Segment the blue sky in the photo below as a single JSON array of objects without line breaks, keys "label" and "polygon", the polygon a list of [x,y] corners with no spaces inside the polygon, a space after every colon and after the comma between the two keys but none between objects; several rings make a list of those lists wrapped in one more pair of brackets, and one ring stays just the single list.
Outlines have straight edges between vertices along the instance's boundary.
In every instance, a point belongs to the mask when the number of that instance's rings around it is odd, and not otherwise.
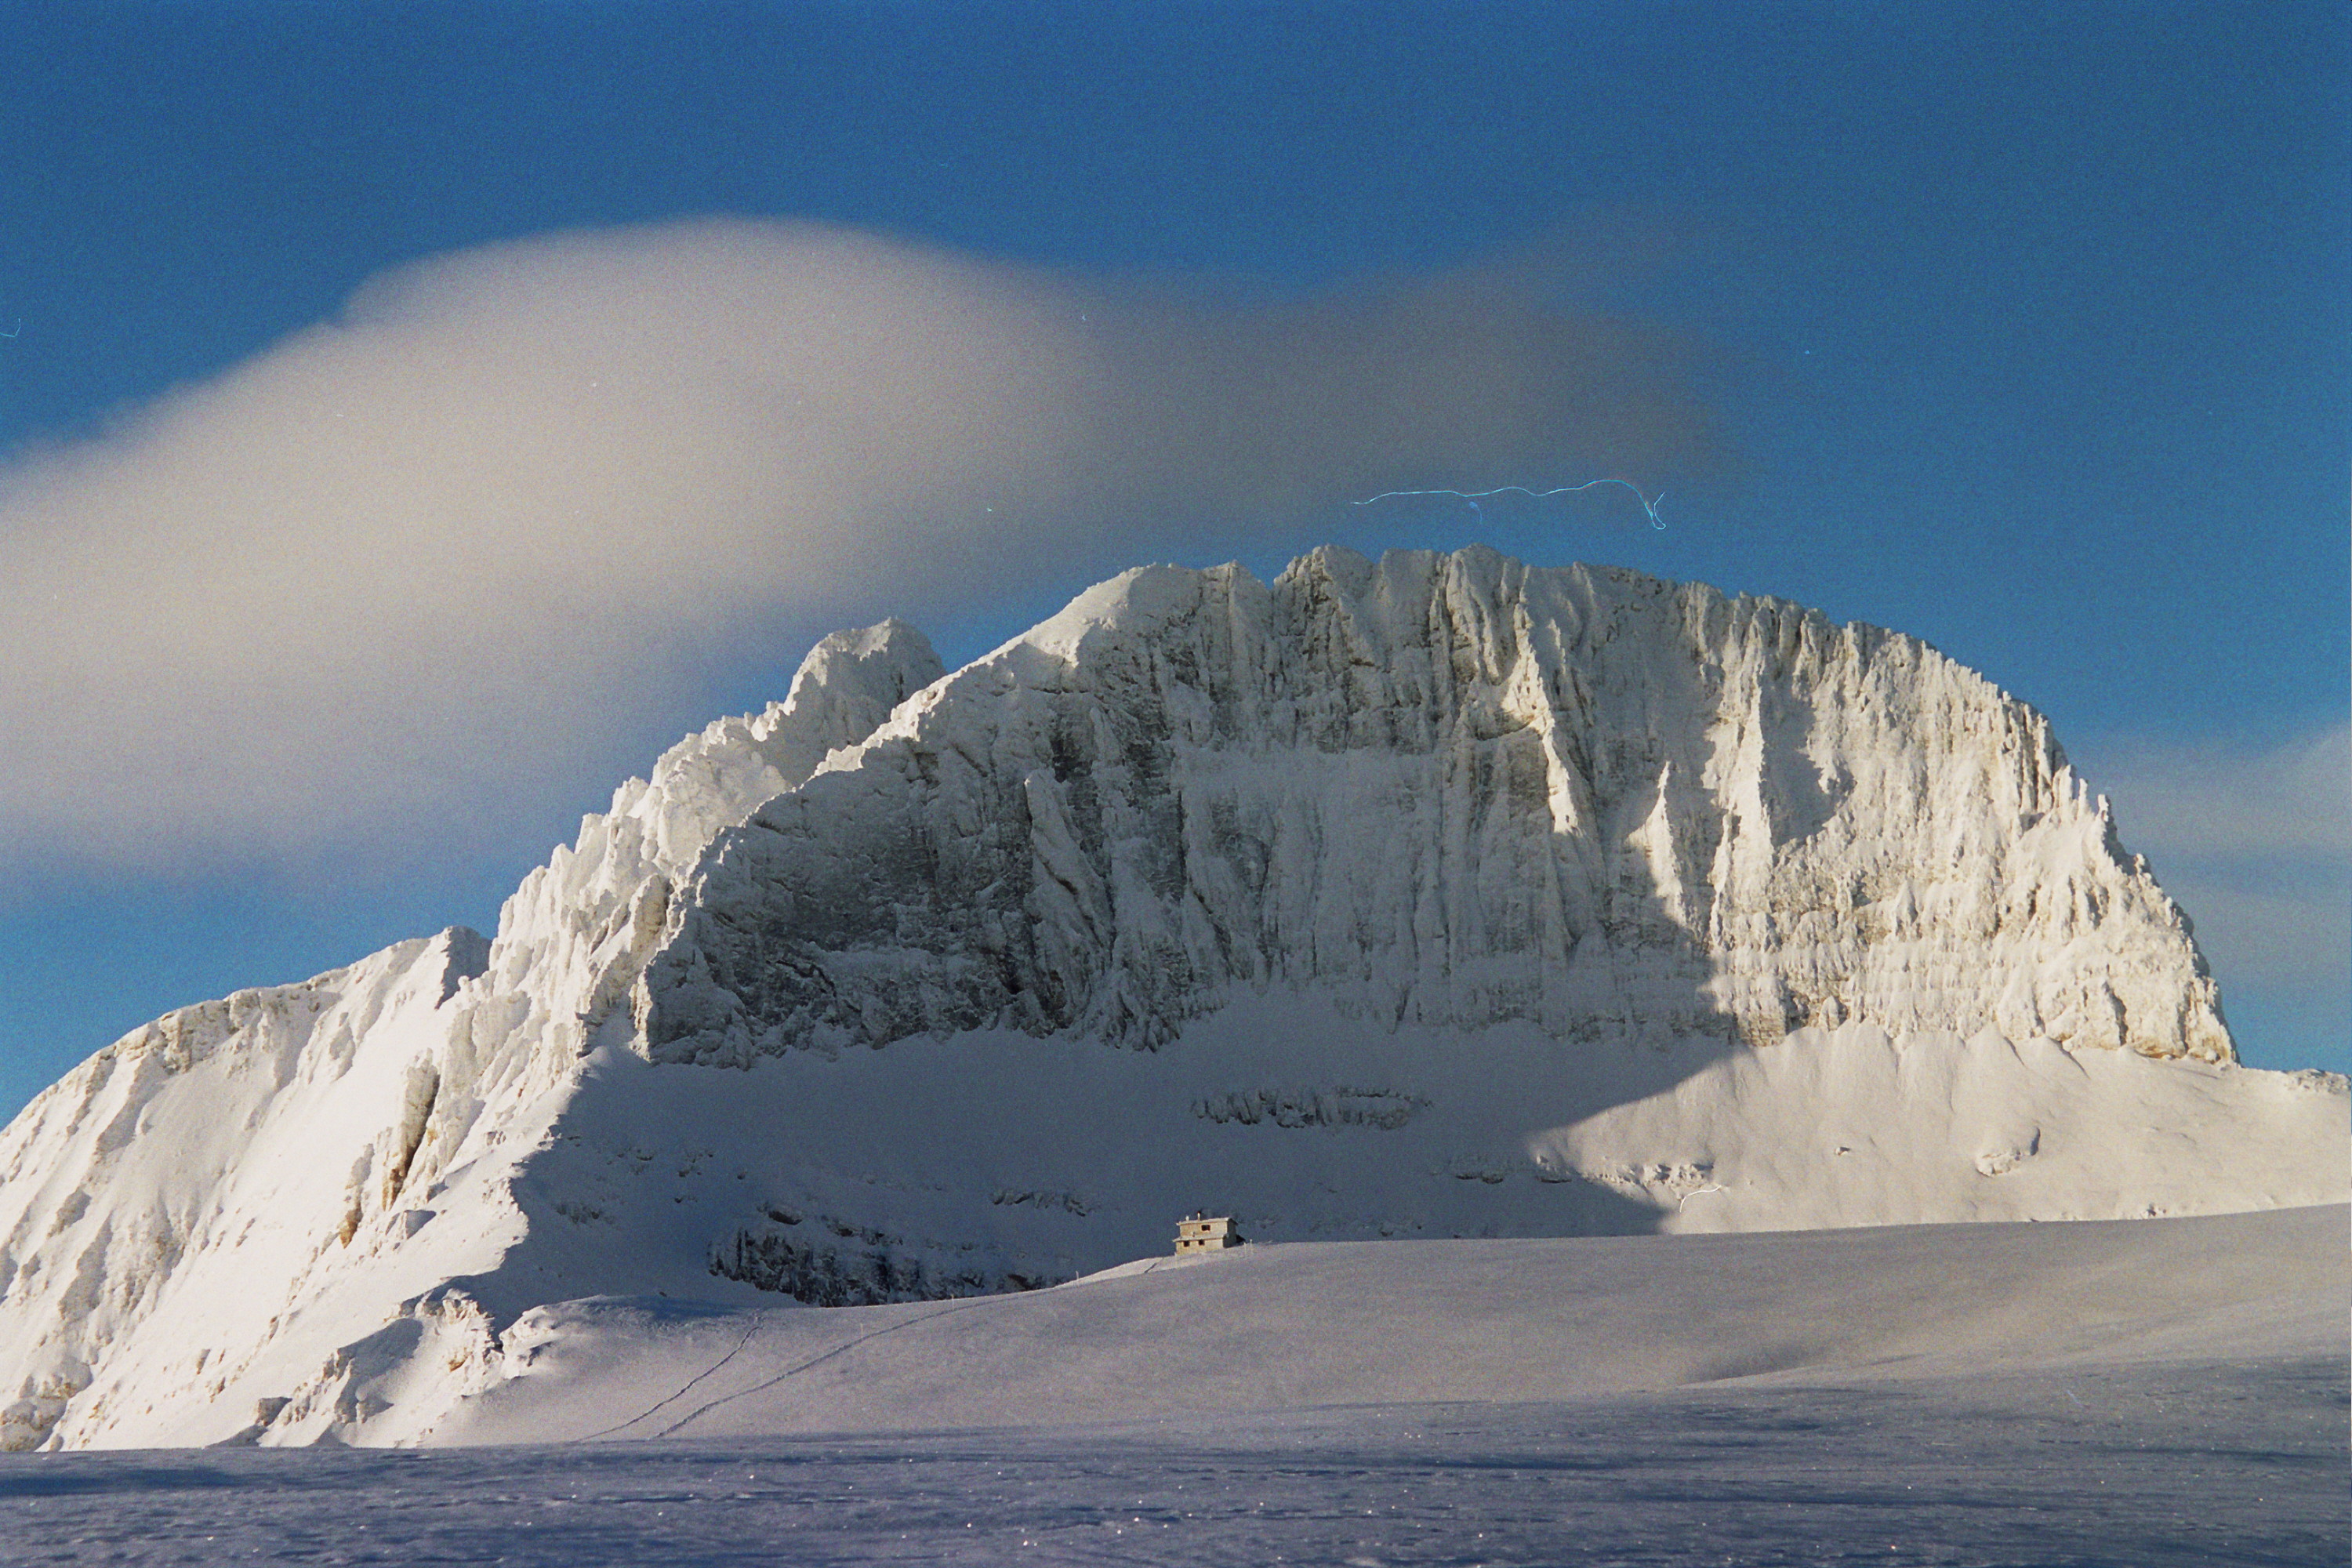
[{"label": "blue sky", "polygon": [[[910,247],[908,310],[1005,266],[1022,312],[1179,298],[1207,315],[1205,364],[1267,321],[1385,320],[1349,304],[1437,289],[1468,324],[1458,357],[1421,328],[1398,337],[1398,375],[1423,388],[1525,368],[1507,295],[1614,324],[1595,396],[1679,388],[1707,425],[1622,446],[1667,493],[1658,531],[1613,488],[1544,504],[1349,503],[1368,459],[1204,475],[1206,442],[1177,454],[1164,506],[1108,469],[1096,496],[1021,453],[954,492],[1033,526],[929,572],[908,564],[942,491],[835,476],[850,535],[799,533],[813,584],[747,595],[695,632],[562,611],[617,651],[601,666],[500,641],[483,605],[452,636],[484,679],[543,659],[568,695],[542,732],[494,707],[415,722],[418,757],[472,722],[464,804],[392,792],[353,829],[302,793],[408,744],[398,706],[356,708],[256,752],[182,678],[254,652],[287,603],[226,596],[163,624],[127,585],[68,630],[124,652],[104,676],[162,694],[105,743],[17,734],[0,937],[0,1103],[12,1108],[91,1049],[169,1006],[306,974],[452,922],[490,929],[502,894],[672,738],[778,695],[804,647],[833,626],[908,614],[955,660],[980,653],[1120,563],[1236,557],[1266,574],[1306,542],[1451,547],[1482,540],[1534,561],[1597,560],[1795,600],[1920,635],[2041,708],[2200,926],[2248,1059],[2263,1066],[2347,1065],[2347,396],[2352,396],[2352,6],[2198,5],[321,5],[0,4],[0,550],[31,560],[44,498],[70,493],[91,573],[170,570],[128,520],[242,468],[155,456],[180,436],[265,442],[310,386],[362,387],[432,322],[480,324],[533,279],[611,306],[584,330],[627,342],[621,376],[710,319],[643,281],[733,275],[608,268],[613,227],[713,217],[848,225]],[[1447,466],[1442,443],[1413,447],[1382,479],[1543,488],[1590,479],[1591,454],[1538,433]],[[446,264],[375,316],[346,303],[387,270],[551,234],[557,247]],[[661,678],[596,687],[639,636],[659,639]],[[595,542],[586,534],[527,534],[560,577]],[[87,767],[86,813],[20,805]],[[17,654],[15,702],[33,712],[40,666]],[[435,572],[429,530],[392,569]],[[245,767],[260,806],[226,797]]]}]

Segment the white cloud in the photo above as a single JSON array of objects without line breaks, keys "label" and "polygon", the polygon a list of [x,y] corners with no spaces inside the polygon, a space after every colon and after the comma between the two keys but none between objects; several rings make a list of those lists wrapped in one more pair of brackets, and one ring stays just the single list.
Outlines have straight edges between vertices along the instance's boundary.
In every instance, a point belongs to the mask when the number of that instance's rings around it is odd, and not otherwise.
[{"label": "white cloud", "polygon": [[2103,767],[2098,784],[2114,797],[2121,826],[2136,847],[2143,838],[2172,854],[2201,858],[2272,858],[2352,860],[2352,726],[2339,725],[2250,753],[2214,741],[2168,749],[2143,743],[2120,747]]},{"label": "white cloud", "polygon": [[2200,947],[2225,982],[2252,985],[2314,986],[2342,993],[2352,981],[2352,888],[2343,877],[2287,889],[2250,887],[2231,879],[2191,872],[2163,879],[2168,891],[2191,915]]},{"label": "white cloud", "polygon": [[782,616],[809,616],[877,581],[915,612],[1047,553],[1118,563],[1151,547],[1219,548],[1316,502],[1410,482],[1505,482],[1528,470],[1606,471],[1692,450],[1701,417],[1675,389],[1670,344],[1559,305],[1534,270],[1494,270],[1276,305],[1216,304],[1160,287],[1090,285],[816,226],[710,222],[537,240],[443,258],[377,280],[345,312],[208,383],[167,395],[105,436],[0,468],[0,860],[156,866],[299,856],[324,842],[360,840],[397,855],[444,848],[728,639]]},{"label": "white cloud", "polygon": [[2146,741],[2114,745],[2085,774],[2113,801],[2119,834],[2128,847],[2147,857],[2160,881],[2193,920],[2199,942],[2227,991],[2233,983],[2299,994],[2307,1011],[2341,1018],[2352,988],[2352,726],[2338,724],[2276,744],[2249,749],[2210,739],[2164,747]]}]

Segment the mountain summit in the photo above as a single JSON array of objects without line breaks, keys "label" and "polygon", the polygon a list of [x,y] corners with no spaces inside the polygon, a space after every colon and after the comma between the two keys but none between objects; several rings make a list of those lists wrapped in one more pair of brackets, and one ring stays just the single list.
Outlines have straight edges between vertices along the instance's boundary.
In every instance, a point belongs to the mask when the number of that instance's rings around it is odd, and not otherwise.
[{"label": "mountain summit", "polygon": [[1240,568],[1132,570],[954,674],[902,623],[827,637],[779,703],[680,742],[515,892],[491,942],[458,929],[310,980],[179,1011],[97,1053],[0,1133],[0,1418],[5,1446],[414,1439],[519,1351],[512,1326],[535,1306],[594,1294],[858,1302],[1023,1289],[1164,1248],[1174,1218],[1208,1203],[1259,1240],[1759,1228],[1967,1219],[2114,1217],[2342,1201],[2347,1139],[2343,1079],[2240,1068],[2190,930],[2031,709],[1909,637],[1605,567],[1531,568],[1484,550],[1364,557],[1326,548],[1265,584]]}]

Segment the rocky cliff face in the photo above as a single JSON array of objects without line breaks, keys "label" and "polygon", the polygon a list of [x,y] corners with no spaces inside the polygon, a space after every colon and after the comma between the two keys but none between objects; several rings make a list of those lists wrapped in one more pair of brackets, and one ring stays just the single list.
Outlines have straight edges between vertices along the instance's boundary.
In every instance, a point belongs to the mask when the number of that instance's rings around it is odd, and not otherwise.
[{"label": "rocky cliff face", "polygon": [[1662,1032],[1770,1043],[1798,1026],[1864,1019],[2220,1061],[2232,1049],[2185,923],[2067,767],[2040,715],[1915,640],[1785,605],[1596,568],[1531,569],[1486,552],[1362,558],[1325,550],[1265,585],[1238,569],[1133,572],[920,697],[860,747],[717,837],[640,992],[646,1049],[658,1060],[715,1062],[996,1026],[1152,1047],[1242,988],[1327,987],[1366,1019],[1473,1028],[1521,1020],[1571,1040]]},{"label": "rocky cliff face", "polygon": [[785,1294],[832,1303],[1021,1288],[1160,1248],[1171,1216],[1212,1202],[1265,1239],[2116,1215],[2341,1199],[2344,1083],[2239,1069],[2187,925],[2068,768],[2041,716],[1912,638],[1606,568],[1532,569],[1486,552],[1363,558],[1324,550],[1265,584],[1236,568],[1130,572],[951,677],[915,631],[895,622],[821,643],[783,702],[681,742],[516,891],[492,942],[456,931],[313,980],[175,1014],[94,1057],[0,1132],[0,1445],[421,1439],[450,1401],[494,1373],[508,1324],[535,1304],[593,1293]]}]

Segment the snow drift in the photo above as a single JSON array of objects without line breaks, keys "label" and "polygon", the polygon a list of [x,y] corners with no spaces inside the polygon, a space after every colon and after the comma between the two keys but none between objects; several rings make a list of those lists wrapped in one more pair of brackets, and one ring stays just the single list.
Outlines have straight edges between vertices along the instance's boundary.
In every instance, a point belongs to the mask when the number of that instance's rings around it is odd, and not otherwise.
[{"label": "snow drift", "polygon": [[394,1440],[493,1373],[513,1324],[533,1307],[603,1293],[839,1305],[958,1296],[1047,1284],[1160,1248],[1175,1215],[1210,1203],[1269,1239],[1507,1236],[2188,1214],[2341,1201],[2347,1185],[2346,1081],[2240,1068],[2189,926],[2069,768],[2042,716],[1910,637],[1606,568],[1532,569],[1485,551],[1364,558],[1326,549],[1265,584],[1238,568],[1131,571],[952,676],[898,622],[824,640],[781,703],[681,742],[515,893],[492,942],[455,931],[313,980],[177,1013],[98,1053],[0,1133],[0,1444]]}]

